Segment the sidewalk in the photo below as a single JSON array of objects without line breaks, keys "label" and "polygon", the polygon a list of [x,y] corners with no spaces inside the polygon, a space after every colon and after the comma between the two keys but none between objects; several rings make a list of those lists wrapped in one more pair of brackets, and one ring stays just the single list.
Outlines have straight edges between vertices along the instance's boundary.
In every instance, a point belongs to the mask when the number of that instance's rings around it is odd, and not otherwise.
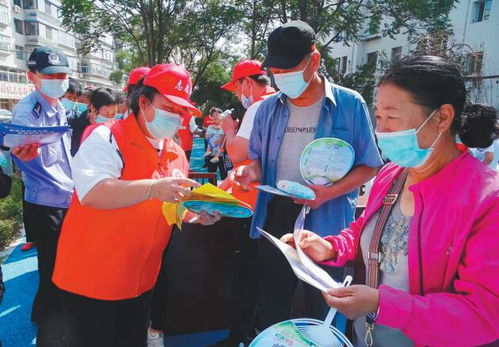
[{"label": "sidewalk", "polygon": [[36,327],[30,320],[32,302],[38,286],[38,276],[36,254],[36,249],[32,249],[26,252],[21,252],[19,243],[23,243],[25,239],[21,239],[6,253],[10,253],[2,265],[4,280],[6,289],[2,304],[0,306],[0,339],[3,347],[23,347],[35,345]]}]

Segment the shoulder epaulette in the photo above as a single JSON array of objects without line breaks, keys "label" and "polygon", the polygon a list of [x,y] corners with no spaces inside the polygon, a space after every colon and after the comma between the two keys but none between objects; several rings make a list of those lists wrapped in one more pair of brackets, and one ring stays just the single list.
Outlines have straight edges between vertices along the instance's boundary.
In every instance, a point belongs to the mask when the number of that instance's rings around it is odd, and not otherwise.
[{"label": "shoulder epaulette", "polygon": [[33,111],[36,116],[36,118],[40,117],[41,112],[42,108],[41,104],[38,102],[34,105],[33,110]]}]

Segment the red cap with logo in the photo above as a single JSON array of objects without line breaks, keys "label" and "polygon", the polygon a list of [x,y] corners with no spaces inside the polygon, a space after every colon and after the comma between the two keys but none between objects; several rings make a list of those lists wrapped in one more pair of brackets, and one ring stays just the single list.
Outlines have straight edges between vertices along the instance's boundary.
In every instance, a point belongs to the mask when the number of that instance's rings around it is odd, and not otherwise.
[{"label": "red cap with logo", "polygon": [[126,92],[128,91],[128,87],[137,84],[139,80],[148,74],[151,69],[149,67],[141,66],[143,67],[138,67],[134,69],[130,72],[128,82],[123,91]]},{"label": "red cap with logo", "polygon": [[190,73],[181,66],[177,64],[158,64],[153,67],[147,75],[143,83],[147,86],[153,87],[156,89],[171,102],[184,107],[198,116],[200,116],[201,112],[193,106],[190,100],[190,96],[192,89],[192,85]]},{"label": "red cap with logo", "polygon": [[231,81],[221,86],[221,88],[232,92],[236,90],[235,82],[241,78],[254,75],[267,75],[266,71],[262,69],[260,61],[254,60],[245,59],[237,63],[234,67]]}]

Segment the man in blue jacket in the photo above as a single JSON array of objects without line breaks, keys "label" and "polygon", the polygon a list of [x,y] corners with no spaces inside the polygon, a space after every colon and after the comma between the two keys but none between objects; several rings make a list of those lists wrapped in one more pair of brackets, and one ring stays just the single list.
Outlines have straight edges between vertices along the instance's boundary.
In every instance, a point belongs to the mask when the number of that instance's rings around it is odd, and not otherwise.
[{"label": "man in blue jacket", "polygon": [[[300,21],[291,21],[274,30],[268,38],[268,54],[262,65],[270,68],[280,92],[265,99],[257,110],[249,145],[249,158],[254,161],[247,166],[238,168],[232,175],[234,180],[243,185],[260,180],[262,185],[276,186],[278,180],[289,180],[306,184],[300,173],[300,156],[307,144],[317,138],[334,137],[348,142],[355,149],[355,160],[352,168],[346,176],[331,186],[311,185],[317,199],[308,202],[286,198],[260,192],[255,207],[250,236],[254,238],[261,238],[255,227],[260,227],[278,238],[287,233],[292,232],[295,221],[303,203],[309,205],[312,210],[307,216],[305,227],[323,236],[337,234],[353,221],[358,188],[373,177],[382,162],[375,143],[373,130],[365,101],[357,92],[331,83],[318,73],[321,56],[315,45],[315,33],[307,23]],[[260,330],[290,317],[292,300],[297,286],[297,279],[280,251],[264,239],[260,239],[258,259],[259,292],[257,317]],[[308,317],[324,319],[328,308],[318,290],[304,284],[306,310],[302,313]],[[328,272],[338,281],[343,281],[344,273],[343,269],[328,268]]]}]

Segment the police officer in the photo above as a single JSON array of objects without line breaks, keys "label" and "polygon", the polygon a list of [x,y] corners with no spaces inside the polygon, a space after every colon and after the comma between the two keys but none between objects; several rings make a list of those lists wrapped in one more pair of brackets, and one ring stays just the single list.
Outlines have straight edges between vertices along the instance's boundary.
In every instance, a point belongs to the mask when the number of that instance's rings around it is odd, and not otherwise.
[{"label": "police officer", "polygon": [[[12,148],[13,158],[21,171],[25,189],[24,197],[26,210],[24,212],[37,246],[38,267],[40,279],[39,286],[33,305],[32,320],[38,324],[37,346],[59,346],[62,342],[62,325],[59,321],[61,314],[59,291],[51,281],[58,239],[63,219],[70,202],[73,190],[73,185],[70,168],[70,135],[66,132],[59,141],[39,147],[36,143]],[[19,102],[14,109],[12,123],[27,126],[54,126],[67,125],[66,110],[59,101],[68,88],[68,76],[71,72],[67,58],[60,50],[45,46],[34,48],[28,60],[28,78],[35,85],[35,90]]]}]

